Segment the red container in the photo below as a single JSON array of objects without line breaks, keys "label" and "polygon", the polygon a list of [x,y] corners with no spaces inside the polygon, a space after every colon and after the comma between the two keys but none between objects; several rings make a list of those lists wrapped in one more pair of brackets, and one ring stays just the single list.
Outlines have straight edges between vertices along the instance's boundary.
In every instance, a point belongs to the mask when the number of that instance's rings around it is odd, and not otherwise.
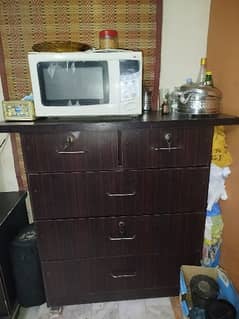
[{"label": "red container", "polygon": [[99,37],[100,49],[117,49],[118,47],[118,32],[115,30],[103,30],[99,32]]}]

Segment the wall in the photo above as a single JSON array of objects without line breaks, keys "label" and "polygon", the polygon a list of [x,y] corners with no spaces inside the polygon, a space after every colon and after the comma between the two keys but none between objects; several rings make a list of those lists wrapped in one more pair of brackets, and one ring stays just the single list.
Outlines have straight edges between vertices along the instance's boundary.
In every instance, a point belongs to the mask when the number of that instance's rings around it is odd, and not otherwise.
[{"label": "wall", "polygon": [[[7,191],[13,191],[18,190],[18,187],[15,172],[14,165],[14,161],[13,157],[12,150],[10,135],[8,134],[4,133],[0,134],[0,145],[2,145],[2,147],[0,147],[0,192]],[[0,105],[3,99],[3,94],[2,90],[1,79],[0,80]],[[0,121],[3,119],[2,108],[0,107]],[[5,143],[3,142],[5,139]]]},{"label": "wall", "polygon": [[[239,90],[239,44],[238,40],[239,28],[239,0],[212,0],[208,40],[208,64],[213,73],[215,85],[223,91],[223,97],[222,112],[232,114],[239,116],[239,98],[238,94]],[[239,220],[238,216],[239,212],[238,197],[239,189],[238,185],[239,177],[239,150],[238,146],[239,136],[239,126],[226,128],[228,145],[233,158],[233,163],[231,167],[232,173],[226,184],[229,197],[228,201],[221,202],[224,222],[224,231],[222,251],[221,264],[229,274],[239,291],[239,279],[238,275],[239,257]]]},{"label": "wall", "polygon": [[191,77],[195,81],[199,68],[200,58],[206,55],[207,38],[210,4],[211,0],[164,0],[163,5],[163,20],[162,43],[161,64],[160,87],[163,88],[173,88],[184,83],[187,78]]}]

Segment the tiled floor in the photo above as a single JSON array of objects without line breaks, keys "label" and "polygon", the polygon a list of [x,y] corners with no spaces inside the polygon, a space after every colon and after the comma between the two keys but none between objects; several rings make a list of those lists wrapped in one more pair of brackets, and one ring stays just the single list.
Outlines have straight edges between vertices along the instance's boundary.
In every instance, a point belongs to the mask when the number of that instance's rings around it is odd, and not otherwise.
[{"label": "tiled floor", "polygon": [[65,306],[63,309],[62,314],[54,313],[50,313],[49,308],[47,308],[45,304],[39,307],[21,308],[19,314],[18,319],[137,319],[175,319],[174,313],[171,305],[170,298],[153,298],[151,299],[146,299],[123,301],[100,303],[86,304],[69,306]]}]

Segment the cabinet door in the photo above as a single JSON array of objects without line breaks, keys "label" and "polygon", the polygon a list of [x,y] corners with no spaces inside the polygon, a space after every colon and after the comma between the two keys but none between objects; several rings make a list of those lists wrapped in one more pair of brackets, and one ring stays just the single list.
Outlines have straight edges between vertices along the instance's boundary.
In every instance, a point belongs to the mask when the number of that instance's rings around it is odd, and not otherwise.
[{"label": "cabinet door", "polygon": [[211,159],[211,151],[212,129],[211,127],[200,128],[196,127],[192,128],[168,128],[164,127],[162,128],[142,129],[126,130],[122,131],[122,135],[121,139],[122,143],[122,157],[123,167],[128,168],[138,168],[177,167],[200,166],[208,166]]},{"label": "cabinet door", "polygon": [[111,169],[117,167],[118,163],[118,142],[117,131],[78,131],[76,132],[66,132],[60,133],[56,132],[49,134],[26,134],[22,135],[22,141],[26,170],[29,172],[47,172],[70,171],[75,171],[91,169]]},{"label": "cabinet door", "polygon": [[84,257],[98,257],[121,256],[144,254],[145,255],[158,253],[162,256],[178,256],[187,254],[187,252],[200,254],[202,249],[203,234],[204,230],[205,214],[201,213],[177,214],[166,214],[155,216],[114,217],[61,220],[40,221],[36,223],[38,235],[38,243],[41,260],[57,260],[76,259]]}]

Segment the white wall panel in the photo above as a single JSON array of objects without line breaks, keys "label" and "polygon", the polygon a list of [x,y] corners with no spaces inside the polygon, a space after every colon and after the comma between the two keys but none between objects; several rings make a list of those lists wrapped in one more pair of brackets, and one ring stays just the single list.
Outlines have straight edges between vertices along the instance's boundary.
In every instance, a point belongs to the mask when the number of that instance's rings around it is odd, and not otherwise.
[{"label": "white wall panel", "polygon": [[[1,133],[0,136],[0,188],[0,192],[7,191],[13,191],[18,190],[17,180],[16,177],[14,165],[14,161],[13,157],[11,141],[10,136],[9,134]],[[3,96],[3,92],[2,88],[1,79],[0,80],[0,121],[4,120],[3,119],[2,109],[1,104],[4,97]]]},{"label": "white wall panel", "polygon": [[209,18],[211,0],[164,0],[163,5],[163,17],[162,40],[161,68],[160,83],[160,88],[167,88],[171,89],[184,83],[187,78],[191,78],[195,80],[199,70],[200,58],[205,56],[207,47],[207,41]]}]

